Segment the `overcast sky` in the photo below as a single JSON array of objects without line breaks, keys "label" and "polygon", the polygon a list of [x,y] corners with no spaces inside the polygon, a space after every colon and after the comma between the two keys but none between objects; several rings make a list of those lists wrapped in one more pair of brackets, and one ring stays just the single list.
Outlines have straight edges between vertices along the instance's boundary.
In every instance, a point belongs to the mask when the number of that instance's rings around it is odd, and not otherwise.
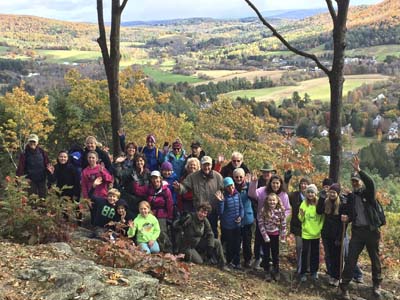
[{"label": "overcast sky", "polygon": [[[250,16],[254,15],[244,0],[129,0],[123,14],[123,21],[144,20],[155,20],[170,19],[192,17],[212,17],[216,18],[246,16]],[[0,13],[5,14],[22,14],[39,16],[63,20],[96,22],[97,18],[96,9],[96,0],[0,0]],[[253,0],[260,10],[302,9],[303,8],[319,8],[326,7],[325,0]],[[351,0],[350,5],[369,4],[375,4],[383,0]],[[111,0],[104,0],[105,16],[109,15]]]}]

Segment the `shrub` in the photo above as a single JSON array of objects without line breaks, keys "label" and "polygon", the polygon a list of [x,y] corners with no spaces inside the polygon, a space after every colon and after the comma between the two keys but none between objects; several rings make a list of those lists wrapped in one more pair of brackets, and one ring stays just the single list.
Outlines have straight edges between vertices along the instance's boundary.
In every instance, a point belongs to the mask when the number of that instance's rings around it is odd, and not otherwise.
[{"label": "shrub", "polygon": [[61,195],[62,190],[54,187],[49,191],[48,196],[44,199],[40,199],[36,194],[28,197],[26,189],[30,186],[26,179],[22,178],[14,179],[16,178],[6,177],[4,197],[0,204],[0,217],[2,221],[0,232],[1,236],[23,243],[32,244],[52,242],[69,241],[71,233],[74,227],[72,223],[74,212],[76,205],[70,201],[67,197]]}]

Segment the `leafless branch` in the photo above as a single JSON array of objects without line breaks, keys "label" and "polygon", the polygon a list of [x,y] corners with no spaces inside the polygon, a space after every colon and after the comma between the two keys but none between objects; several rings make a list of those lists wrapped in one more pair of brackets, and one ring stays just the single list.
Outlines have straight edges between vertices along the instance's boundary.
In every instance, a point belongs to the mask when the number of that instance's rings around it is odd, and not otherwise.
[{"label": "leafless branch", "polygon": [[121,14],[124,9],[128,1],[129,0],[124,0],[120,7],[120,10]]},{"label": "leafless branch", "polygon": [[318,59],[315,55],[302,51],[296,48],[289,44],[289,43],[283,36],[279,34],[276,30],[262,15],[255,5],[249,0],[245,0],[247,3],[253,10],[257,15],[260,20],[266,27],[270,29],[274,36],[280,40],[289,50],[299,55],[310,59],[314,61],[318,67],[322,70],[329,76],[330,70],[323,65]]},{"label": "leafless branch", "polygon": [[330,14],[332,19],[333,23],[335,23],[337,18],[336,12],[334,8],[331,0],[326,0],[326,1],[328,8]]}]

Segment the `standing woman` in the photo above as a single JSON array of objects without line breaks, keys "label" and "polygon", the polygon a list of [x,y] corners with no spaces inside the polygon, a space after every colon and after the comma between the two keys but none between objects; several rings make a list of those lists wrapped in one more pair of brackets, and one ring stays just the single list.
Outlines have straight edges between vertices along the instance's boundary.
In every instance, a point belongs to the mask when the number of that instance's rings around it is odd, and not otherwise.
[{"label": "standing woman", "polygon": [[139,153],[134,156],[134,167],[132,171],[126,179],[126,183],[123,195],[124,198],[128,203],[129,208],[135,217],[139,212],[138,204],[142,201],[147,200],[147,189],[150,182],[150,171],[145,167],[146,163],[146,158],[144,154]]},{"label": "standing woman", "polygon": [[58,188],[62,189],[61,196],[66,196],[73,200],[79,200],[80,196],[80,188],[81,190],[80,181],[80,175],[77,169],[69,162],[68,155],[68,151],[63,150],[58,153],[57,160],[57,164],[53,167],[50,163],[47,168],[50,174],[48,178],[49,183],[47,184],[50,185],[55,184]]},{"label": "standing woman", "polygon": [[173,202],[172,195],[169,188],[167,184],[163,184],[161,173],[158,171],[152,171],[150,184],[147,189],[147,200],[151,207],[154,216],[158,219],[160,227],[161,232],[159,238],[159,242],[161,251],[166,252],[172,252],[172,247],[171,240],[168,233],[168,224],[172,222],[173,218]]},{"label": "standing woman", "polygon": [[[191,190],[189,190],[182,194],[178,194],[177,198],[177,202],[178,208],[180,212],[196,212],[195,208],[193,204],[193,195]],[[184,175],[180,178],[180,182],[183,182],[186,177],[191,174],[195,172],[200,170],[200,162],[196,157],[192,157],[186,160],[186,162]]]},{"label": "standing woman", "polygon": [[252,235],[252,226],[254,222],[254,214],[251,201],[248,196],[248,184],[245,179],[245,172],[243,168],[238,168],[233,171],[233,178],[235,183],[235,187],[239,194],[243,205],[244,215],[241,222],[241,236],[243,253],[244,263],[244,267],[249,268],[252,255],[251,251]]},{"label": "standing woman", "polygon": [[339,193],[340,195],[340,186],[337,182],[330,186],[326,197],[319,197],[317,208],[317,213],[325,216],[324,223],[322,229],[321,236],[323,240],[324,249],[330,259],[327,263],[329,263],[328,269],[330,270],[330,277],[329,284],[333,286],[339,286],[340,270],[340,255],[342,244],[342,234],[343,228],[340,215],[345,214],[344,206],[340,200]]},{"label": "standing woman", "polygon": [[146,138],[146,146],[142,147],[141,146],[138,150],[139,153],[143,153],[146,157],[146,166],[150,171],[159,170],[160,165],[161,165],[164,160],[164,156],[162,152],[156,146],[156,140],[154,135],[153,134],[149,134]]},{"label": "standing woman", "polygon": [[116,158],[113,165],[114,175],[115,182],[114,180],[114,187],[119,189],[122,193],[122,191],[128,183],[126,181],[132,172],[135,166],[134,162],[134,158],[137,151],[137,145],[133,142],[131,142],[126,145],[125,151],[125,155],[122,155]]}]

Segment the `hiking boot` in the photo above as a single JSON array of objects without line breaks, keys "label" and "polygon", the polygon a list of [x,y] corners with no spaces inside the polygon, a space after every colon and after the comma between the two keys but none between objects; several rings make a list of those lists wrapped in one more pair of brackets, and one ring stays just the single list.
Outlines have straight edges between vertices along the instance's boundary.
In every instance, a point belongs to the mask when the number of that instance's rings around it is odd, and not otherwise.
[{"label": "hiking boot", "polygon": [[307,281],[307,277],[306,274],[302,274],[300,277],[300,282],[306,282]]},{"label": "hiking boot", "polygon": [[373,288],[373,294],[376,298],[380,299],[382,295],[381,290],[381,289],[380,285],[374,285]]},{"label": "hiking boot", "polygon": [[270,273],[269,272],[265,274],[265,279],[267,282],[271,282],[272,278]]},{"label": "hiking boot", "polygon": [[340,286],[339,285],[339,280],[332,277],[329,279],[329,285],[336,287]]},{"label": "hiking boot", "polygon": [[340,285],[339,287],[340,295],[343,300],[351,300],[350,295],[348,289],[343,286]]},{"label": "hiking boot", "polygon": [[257,270],[261,270],[262,268],[260,267],[261,261],[260,257],[259,259],[255,259],[252,266],[253,268],[253,269]]},{"label": "hiking boot", "polygon": [[242,271],[243,270],[240,264],[234,265],[236,264],[231,264],[229,267],[234,270],[238,271]]},{"label": "hiking boot", "polygon": [[317,281],[319,277],[317,272],[313,273],[311,275],[313,281]]}]

